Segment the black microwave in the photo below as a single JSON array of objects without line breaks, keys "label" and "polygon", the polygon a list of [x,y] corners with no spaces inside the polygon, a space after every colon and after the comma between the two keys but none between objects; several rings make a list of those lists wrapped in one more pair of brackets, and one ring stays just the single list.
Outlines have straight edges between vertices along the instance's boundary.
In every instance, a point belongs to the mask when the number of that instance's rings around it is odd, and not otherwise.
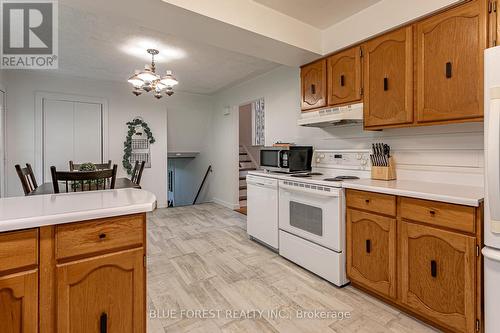
[{"label": "black microwave", "polygon": [[311,166],[313,154],[313,146],[288,146],[286,147],[265,147],[260,150],[260,167],[266,170],[287,173],[292,173],[307,172],[311,171]]}]

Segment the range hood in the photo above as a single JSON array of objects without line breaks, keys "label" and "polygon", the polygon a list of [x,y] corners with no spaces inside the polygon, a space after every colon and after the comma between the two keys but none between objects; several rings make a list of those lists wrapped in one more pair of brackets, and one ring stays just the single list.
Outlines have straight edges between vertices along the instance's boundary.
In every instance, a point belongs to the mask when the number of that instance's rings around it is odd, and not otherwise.
[{"label": "range hood", "polygon": [[297,125],[311,127],[325,127],[361,123],[363,122],[363,103],[358,103],[358,104],[319,110],[320,111],[302,112]]}]

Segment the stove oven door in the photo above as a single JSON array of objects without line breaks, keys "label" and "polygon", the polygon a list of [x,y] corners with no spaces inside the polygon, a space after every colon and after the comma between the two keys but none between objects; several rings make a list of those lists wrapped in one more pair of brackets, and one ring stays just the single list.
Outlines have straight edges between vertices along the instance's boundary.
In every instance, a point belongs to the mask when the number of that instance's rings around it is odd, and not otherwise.
[{"label": "stove oven door", "polygon": [[343,249],[343,240],[345,236],[345,231],[343,225],[343,193],[342,189],[322,186],[290,181],[280,181],[279,186],[279,228],[294,235],[330,249],[341,253]]}]

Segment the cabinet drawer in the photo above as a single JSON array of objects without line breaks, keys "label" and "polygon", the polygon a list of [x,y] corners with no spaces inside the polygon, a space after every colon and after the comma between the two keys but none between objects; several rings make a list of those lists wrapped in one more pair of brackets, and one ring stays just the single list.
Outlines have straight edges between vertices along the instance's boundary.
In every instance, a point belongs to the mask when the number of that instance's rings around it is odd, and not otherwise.
[{"label": "cabinet drawer", "polygon": [[392,216],[396,216],[396,198],[395,196],[363,191],[353,190],[347,190],[347,206],[352,208],[356,208]]},{"label": "cabinet drawer", "polygon": [[415,221],[427,223],[433,225],[471,233],[475,233],[475,211],[474,207],[464,206],[431,201],[408,198],[401,198],[401,215],[403,218]]},{"label": "cabinet drawer", "polygon": [[144,224],[142,215],[131,215],[97,220],[86,222],[74,223],[62,225],[56,227],[56,259],[80,256],[102,252],[109,252],[110,250],[128,248],[136,246],[142,246],[144,237],[143,232]]},{"label": "cabinet drawer", "polygon": [[38,265],[38,230],[33,228],[33,230],[10,232],[0,234],[0,273],[25,267]]}]

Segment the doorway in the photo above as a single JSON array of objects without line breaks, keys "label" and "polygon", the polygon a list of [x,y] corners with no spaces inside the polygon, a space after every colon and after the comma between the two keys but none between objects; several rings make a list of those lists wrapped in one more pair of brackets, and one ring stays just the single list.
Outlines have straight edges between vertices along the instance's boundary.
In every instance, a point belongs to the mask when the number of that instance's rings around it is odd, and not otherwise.
[{"label": "doorway", "polygon": [[239,175],[238,190],[239,209],[236,210],[243,214],[246,214],[247,187],[246,182],[246,177],[249,171],[258,170],[260,163],[260,149],[265,143],[265,110],[264,99],[261,98],[252,102],[246,103],[239,106],[238,115],[238,130],[239,158],[238,171]]}]

